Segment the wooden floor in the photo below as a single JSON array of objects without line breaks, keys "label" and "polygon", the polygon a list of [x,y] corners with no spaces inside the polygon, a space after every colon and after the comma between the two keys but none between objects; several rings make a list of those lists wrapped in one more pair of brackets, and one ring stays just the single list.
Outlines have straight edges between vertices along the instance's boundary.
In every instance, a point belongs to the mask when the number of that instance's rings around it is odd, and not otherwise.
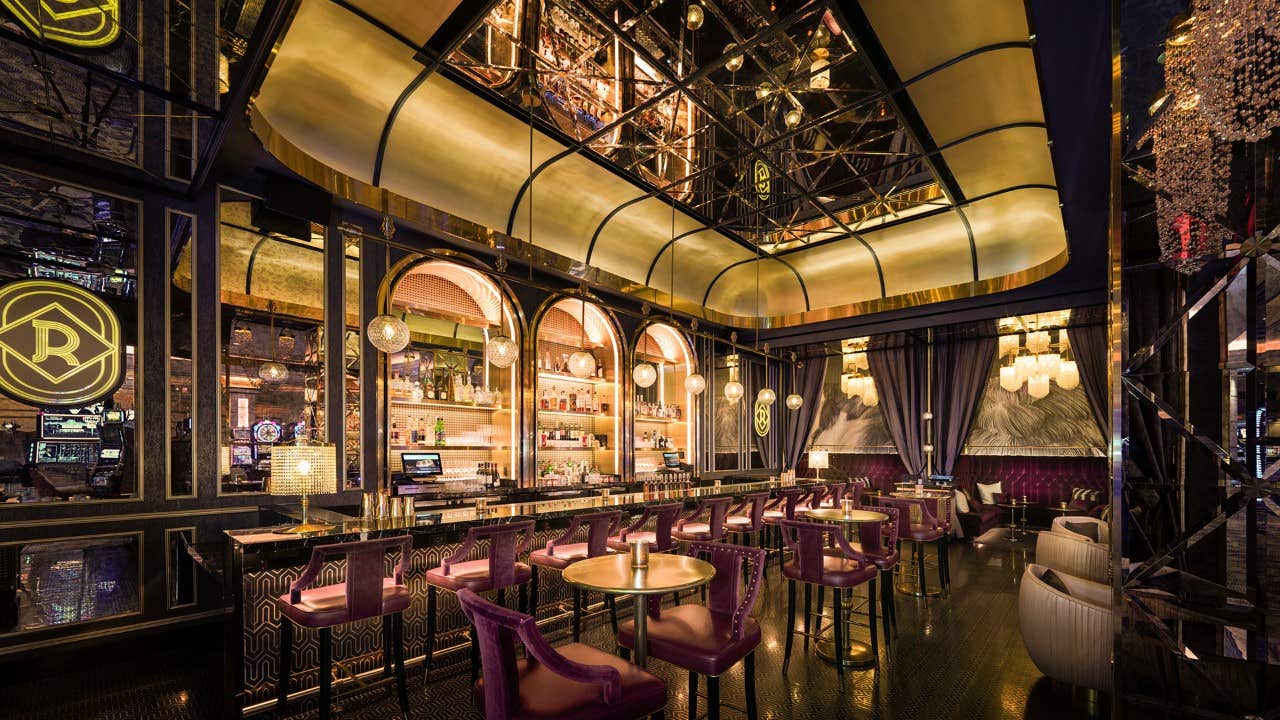
[{"label": "wooden floor", "polygon": [[[779,579],[776,564],[770,569],[757,614],[765,635],[758,657],[759,708],[763,719],[814,718],[882,718],[888,720],[1035,718],[1040,719],[1102,717],[1110,702],[1104,697],[1093,707],[1084,695],[1044,679],[1025,654],[1017,623],[1017,587],[1034,542],[1017,545],[954,545],[952,553],[953,584],[949,595],[925,600],[898,594],[899,635],[887,652],[882,648],[878,669],[848,673],[842,686],[833,667],[800,648],[799,637],[788,675],[781,675],[786,585]],[[220,635],[216,626],[101,647],[89,652],[55,656],[38,663],[0,665],[0,717],[17,720],[203,719],[221,717]],[[433,682],[424,691],[420,673],[411,668],[414,720],[480,717],[472,709],[465,670]],[[390,688],[376,688],[341,698],[338,717],[354,719],[397,717]],[[669,681],[668,718],[687,719],[686,675],[655,660],[650,668]],[[737,668],[722,679],[722,702],[742,706],[742,675]],[[583,641],[608,649],[614,648],[606,618],[592,622]],[[315,717],[307,702],[293,707],[297,717]],[[724,718],[742,718],[741,712],[726,708]]]}]

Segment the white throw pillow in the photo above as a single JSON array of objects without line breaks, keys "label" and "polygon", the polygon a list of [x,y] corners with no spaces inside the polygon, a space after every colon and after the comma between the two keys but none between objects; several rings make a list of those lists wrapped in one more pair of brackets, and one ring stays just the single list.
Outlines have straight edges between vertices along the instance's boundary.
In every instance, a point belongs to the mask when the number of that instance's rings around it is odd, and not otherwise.
[{"label": "white throw pillow", "polygon": [[971,511],[967,494],[964,490],[956,490],[955,495],[955,501],[957,512],[962,513],[968,513]]},{"label": "white throw pillow", "polygon": [[1000,482],[989,484],[976,483],[980,499],[982,504],[987,505],[994,504],[995,500],[994,495],[1002,493],[1001,483]]}]

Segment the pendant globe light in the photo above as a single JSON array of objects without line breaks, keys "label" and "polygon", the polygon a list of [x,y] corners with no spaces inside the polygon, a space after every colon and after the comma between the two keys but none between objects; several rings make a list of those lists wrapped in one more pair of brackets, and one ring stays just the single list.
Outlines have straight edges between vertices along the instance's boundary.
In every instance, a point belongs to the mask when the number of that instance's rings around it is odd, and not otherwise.
[{"label": "pendant globe light", "polygon": [[795,392],[796,384],[796,369],[798,365],[796,359],[796,355],[793,351],[791,354],[792,372],[791,386],[794,391],[785,398],[785,404],[788,409],[793,411],[797,411],[803,406],[804,400],[803,396]]},{"label": "pendant globe light", "polygon": [[276,359],[277,342],[274,330],[274,302],[268,302],[268,309],[270,326],[268,335],[272,348],[272,359],[259,367],[259,377],[263,382],[275,384],[284,380],[288,377],[288,368]]},{"label": "pendant globe light", "polygon": [[757,395],[757,402],[765,403],[767,405],[771,405],[777,400],[776,393],[771,388],[765,387],[760,390]]},{"label": "pendant globe light", "polygon": [[[638,387],[643,388],[651,387],[656,381],[657,377],[657,372],[653,365],[643,360],[643,357],[641,362],[637,363],[633,370],[633,379]],[[648,352],[648,344],[649,330],[647,327],[643,332],[644,344],[644,355],[647,356]]]},{"label": "pendant globe light", "polygon": [[[410,332],[407,324],[399,317],[386,313],[382,313],[371,319],[367,326],[367,335],[371,344],[380,351],[388,354],[401,351],[408,345],[410,338]],[[389,216],[384,216],[382,224],[382,232],[386,241],[384,245],[386,261],[384,266],[389,267],[389,242],[394,233],[394,225]]]},{"label": "pendant globe light", "polygon": [[487,341],[486,348],[486,355],[488,362],[496,367],[504,369],[511,367],[517,360],[519,356],[519,349],[517,343],[505,333],[505,301],[499,292],[500,319],[498,334]]},{"label": "pendant globe light", "polygon": [[701,394],[706,389],[706,382],[704,376],[696,372],[687,376],[684,382],[685,389],[689,393],[696,396]]},{"label": "pendant globe light", "polygon": [[724,391],[724,397],[731,403],[735,403],[743,397],[745,391],[743,385],[735,379],[734,379],[725,384]]},{"label": "pendant globe light", "polygon": [[[594,355],[580,348],[569,356],[568,367],[571,374],[579,378],[587,378],[595,375],[597,364]],[[584,293],[581,302],[580,322],[581,336],[581,344],[584,349],[586,345],[585,322],[585,314],[586,302]]]}]

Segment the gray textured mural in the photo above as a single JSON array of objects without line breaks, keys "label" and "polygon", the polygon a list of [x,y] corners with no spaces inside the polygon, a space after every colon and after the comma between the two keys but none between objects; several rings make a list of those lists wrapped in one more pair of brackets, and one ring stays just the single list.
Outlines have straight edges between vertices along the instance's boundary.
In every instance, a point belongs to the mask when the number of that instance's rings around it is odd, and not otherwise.
[{"label": "gray textured mural", "polygon": [[866,407],[859,398],[848,398],[840,391],[841,358],[833,357],[827,360],[828,364],[814,428],[810,440],[813,447],[835,451],[859,453],[896,453],[893,442],[878,407]]},{"label": "gray textured mural", "polygon": [[1031,398],[1024,388],[1013,394],[999,387],[998,365],[993,370],[964,450],[965,454],[990,455],[1102,456],[1103,440],[1090,411],[1083,387],[1065,390],[1052,382],[1048,396],[1038,400]]}]

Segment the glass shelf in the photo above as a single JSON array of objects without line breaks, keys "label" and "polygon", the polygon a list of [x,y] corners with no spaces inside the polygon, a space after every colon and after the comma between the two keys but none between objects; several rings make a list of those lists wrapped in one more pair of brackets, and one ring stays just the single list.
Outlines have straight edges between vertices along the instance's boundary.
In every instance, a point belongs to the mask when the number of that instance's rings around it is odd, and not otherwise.
[{"label": "glass shelf", "polygon": [[391,398],[392,404],[414,407],[428,407],[463,410],[494,412],[509,409],[503,406],[485,405],[480,405],[469,403],[457,403],[445,401],[426,400],[416,401],[411,399],[397,398]]},{"label": "glass shelf", "polygon": [[569,374],[546,371],[539,371],[538,376],[544,379],[595,385],[600,384],[607,384],[612,382],[611,380],[593,377],[582,378]]},{"label": "glass shelf", "polygon": [[610,414],[581,412],[575,411],[566,411],[547,409],[539,409],[536,411],[540,414],[586,418],[605,419],[611,420],[615,417]]}]

